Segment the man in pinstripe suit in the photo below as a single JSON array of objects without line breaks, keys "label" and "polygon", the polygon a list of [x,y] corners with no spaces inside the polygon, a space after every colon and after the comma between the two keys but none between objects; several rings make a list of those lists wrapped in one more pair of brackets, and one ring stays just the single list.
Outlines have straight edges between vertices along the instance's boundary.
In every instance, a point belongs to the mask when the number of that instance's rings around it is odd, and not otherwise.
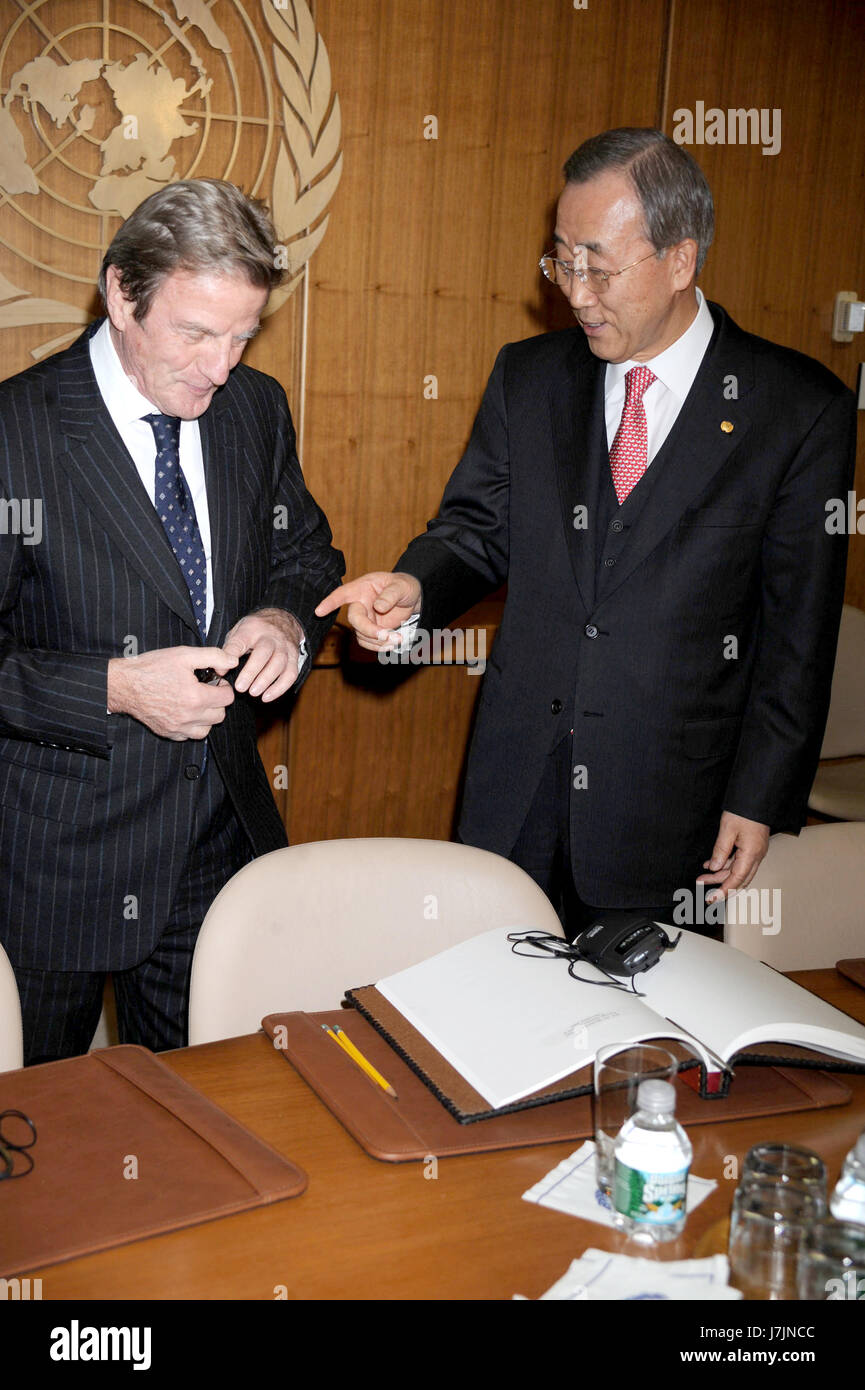
[{"label": "man in pinstripe suit", "polygon": [[330,622],[314,617],[315,604],[343,574],[326,519],[303,484],[286,397],[276,381],[237,363],[279,278],[273,227],[262,207],[218,180],[192,180],[169,185],[145,201],[122,226],[104,259],[100,283],[108,315],[65,351],[0,384],[0,486],[8,502],[40,502],[42,535],[0,534],[0,845],[5,883],[0,936],[14,966],[21,996],[27,1063],[86,1051],[98,1019],[105,973],[113,974],[121,1040],[160,1049],[185,1044],[190,960],[203,914],[226,880],[250,859],[287,843],[258,753],[253,700],[272,701],[300,684]]}]

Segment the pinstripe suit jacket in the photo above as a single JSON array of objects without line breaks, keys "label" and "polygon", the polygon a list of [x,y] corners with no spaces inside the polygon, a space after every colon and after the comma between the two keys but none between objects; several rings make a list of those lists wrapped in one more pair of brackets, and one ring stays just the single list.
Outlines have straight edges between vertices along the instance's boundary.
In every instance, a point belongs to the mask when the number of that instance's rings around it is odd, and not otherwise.
[{"label": "pinstripe suit jacket", "polygon": [[[67,350],[0,384],[0,620],[0,848],[4,880],[0,935],[15,965],[58,970],[123,969],[146,959],[165,924],[188,848],[199,783],[185,769],[201,762],[201,744],[161,739],[134,718],[107,714],[107,659],[128,654],[132,638],[140,651],[200,643],[189,595],[164,530],[97,389],[87,341],[97,324]],[[325,518],[303,484],[286,397],[276,381],[240,364],[200,420],[212,538],[214,609],[207,642],[219,646],[234,622],[254,609],[273,605],[293,612],[305,628],[312,656],[330,623],[314,618],[314,605],[339,581],[344,568]],[[286,837],[257,750],[253,702],[239,695],[209,737],[211,751],[256,855],[283,845]],[[17,503],[41,504],[41,536],[16,534]]]}]

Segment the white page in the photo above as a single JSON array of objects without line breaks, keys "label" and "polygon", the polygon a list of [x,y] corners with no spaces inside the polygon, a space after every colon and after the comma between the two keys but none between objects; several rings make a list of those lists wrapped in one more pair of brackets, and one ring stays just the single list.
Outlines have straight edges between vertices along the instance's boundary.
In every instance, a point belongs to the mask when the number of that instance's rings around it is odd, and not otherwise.
[{"label": "white page", "polygon": [[637,979],[639,989],[645,992],[647,1004],[689,1032],[697,1033],[704,1044],[726,1060],[744,1047],[765,1042],[792,1042],[865,1062],[865,1027],[767,966],[732,947],[684,930],[677,948],[665,954],[654,968]]},{"label": "white page", "polygon": [[[686,1038],[633,994],[576,981],[568,974],[567,961],[553,958],[532,959],[512,953],[507,934],[520,928],[506,927],[484,933],[377,983],[377,988],[494,1108],[507,1105],[588,1064],[603,1044],[666,1037]],[[579,963],[580,974],[605,978],[587,963]]]}]

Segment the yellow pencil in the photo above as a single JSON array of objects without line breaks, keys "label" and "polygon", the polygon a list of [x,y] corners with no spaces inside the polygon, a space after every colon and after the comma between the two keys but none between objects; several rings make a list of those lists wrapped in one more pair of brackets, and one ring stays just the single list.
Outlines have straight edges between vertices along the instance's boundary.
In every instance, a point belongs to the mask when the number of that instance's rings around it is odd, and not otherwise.
[{"label": "yellow pencil", "polygon": [[327,1025],[321,1025],[332,1039],[337,1042],[351,1059],[378,1085],[394,1098],[398,1098],[395,1090],[351,1041],[343,1030],[338,1025],[332,1029]]}]

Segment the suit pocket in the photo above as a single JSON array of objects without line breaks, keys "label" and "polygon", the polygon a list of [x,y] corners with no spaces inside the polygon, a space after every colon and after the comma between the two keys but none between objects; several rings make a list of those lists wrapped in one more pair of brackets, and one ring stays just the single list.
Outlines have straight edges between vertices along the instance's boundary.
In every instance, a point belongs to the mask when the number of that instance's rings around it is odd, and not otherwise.
[{"label": "suit pocket", "polygon": [[[92,810],[94,789],[93,776],[88,774],[86,755],[34,747],[34,761],[0,756],[0,804],[17,813],[72,823],[89,818]],[[41,753],[56,761],[50,770],[40,758]],[[66,760],[75,760],[71,767]]]},{"label": "suit pocket", "polygon": [[685,756],[691,759],[705,759],[726,755],[733,751],[738,741],[741,724],[740,716],[729,716],[708,720],[696,720],[684,721],[684,748]]}]

